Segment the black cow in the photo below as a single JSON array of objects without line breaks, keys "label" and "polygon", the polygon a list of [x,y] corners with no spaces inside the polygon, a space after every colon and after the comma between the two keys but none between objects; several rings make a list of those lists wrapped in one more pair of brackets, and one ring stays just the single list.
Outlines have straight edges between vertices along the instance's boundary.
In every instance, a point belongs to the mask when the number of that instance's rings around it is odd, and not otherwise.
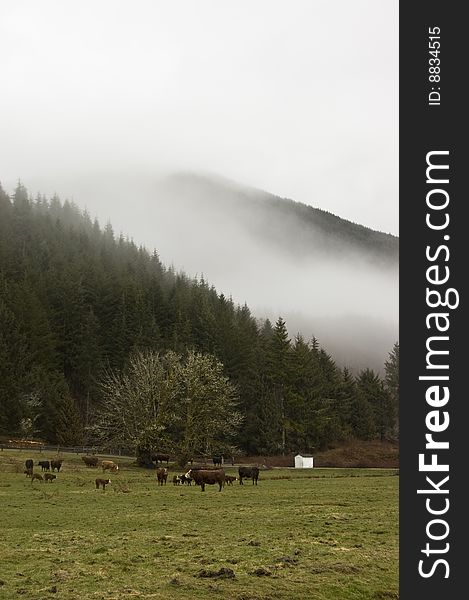
[{"label": "black cow", "polygon": [[31,471],[32,472],[34,464],[33,459],[27,459],[25,462],[25,467],[27,471]]},{"label": "black cow", "polygon": [[50,461],[46,460],[48,461],[40,461],[38,462],[38,466],[41,466],[41,470],[44,471],[50,471]]},{"label": "black cow", "polygon": [[63,462],[63,459],[59,459],[55,460],[51,460],[50,462],[50,465],[53,472],[56,468],[59,473]]},{"label": "black cow", "polygon": [[240,484],[243,485],[243,478],[252,478],[252,483],[256,485],[258,480],[259,474],[259,467],[247,467],[243,466],[238,468],[239,478]]},{"label": "black cow", "polygon": [[211,485],[218,484],[220,493],[225,482],[225,475],[224,470],[220,469],[214,470],[205,470],[199,469],[197,470],[191,470],[186,474],[193,479],[196,484],[201,486],[201,491],[204,492],[206,484]]},{"label": "black cow", "polygon": [[221,466],[223,462],[223,457],[221,456],[213,456],[212,459],[214,466],[218,466],[217,465]]},{"label": "black cow", "polygon": [[179,476],[179,481],[180,479],[181,484],[186,484],[186,483],[190,486],[192,482],[192,478],[186,474],[184,474]]},{"label": "black cow", "polygon": [[159,461],[162,465],[164,463],[162,462],[167,462],[168,465],[169,463],[170,456],[167,454],[155,454],[151,456],[151,460],[154,461],[158,464]]}]

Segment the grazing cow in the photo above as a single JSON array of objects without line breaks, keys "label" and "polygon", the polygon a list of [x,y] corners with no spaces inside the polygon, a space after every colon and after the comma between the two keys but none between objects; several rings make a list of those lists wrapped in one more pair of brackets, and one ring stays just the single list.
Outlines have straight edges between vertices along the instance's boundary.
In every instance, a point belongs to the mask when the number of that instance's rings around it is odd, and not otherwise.
[{"label": "grazing cow", "polygon": [[161,468],[157,470],[157,479],[158,485],[162,485],[164,484],[166,485],[168,475],[168,471],[167,468]]},{"label": "grazing cow", "polygon": [[228,485],[233,485],[231,484],[239,478],[234,477],[236,476],[225,475],[225,480]]},{"label": "grazing cow", "polygon": [[211,485],[218,484],[220,493],[225,482],[225,474],[222,469],[212,470],[191,470],[187,474],[192,477],[196,484],[201,486],[201,491],[204,493],[206,484]]},{"label": "grazing cow", "polygon": [[33,473],[33,469],[32,468],[30,469],[28,468],[24,470],[24,475],[25,473],[27,477],[31,477]]},{"label": "grazing cow", "polygon": [[50,465],[53,472],[56,468],[59,473],[63,462],[63,459],[55,459],[57,460],[52,460],[50,461]]},{"label": "grazing cow", "polygon": [[163,462],[167,462],[167,466],[169,463],[170,456],[167,454],[156,454],[151,456],[151,460],[156,462],[158,464],[160,461],[162,466]]},{"label": "grazing cow", "polygon": [[243,466],[238,468],[239,478],[240,484],[243,485],[243,478],[252,478],[252,483],[256,485],[258,480],[259,474],[259,468],[254,466],[255,467],[247,467]]},{"label": "grazing cow", "polygon": [[94,456],[82,456],[81,458],[87,467],[97,467],[98,465],[98,457]]},{"label": "grazing cow", "polygon": [[32,472],[34,465],[33,459],[27,459],[25,462],[25,466],[26,470],[30,470]]},{"label": "grazing cow", "polygon": [[95,482],[96,486],[96,489],[100,489],[99,488],[101,484],[103,491],[105,491],[105,486],[111,483],[111,480],[109,479],[96,478]]},{"label": "grazing cow", "polygon": [[223,462],[223,457],[221,456],[213,456],[212,459],[214,466],[221,466]]},{"label": "grazing cow", "polygon": [[44,476],[44,480],[47,482],[52,482],[55,478],[56,480],[56,475],[50,473],[46,473]]},{"label": "grazing cow", "polygon": [[50,461],[46,460],[48,461],[40,461],[38,462],[38,466],[41,466],[41,470],[44,471],[50,471]]},{"label": "grazing cow", "polygon": [[181,484],[181,480],[180,476],[176,475],[174,475],[173,478],[173,485],[179,485]]},{"label": "grazing cow", "polygon": [[36,479],[43,483],[43,479],[42,475],[34,473],[31,476],[31,485]]},{"label": "grazing cow", "polygon": [[113,472],[117,472],[119,468],[117,464],[112,461],[108,460],[103,460],[101,464],[102,466],[103,472],[103,474],[105,470],[109,470]]}]

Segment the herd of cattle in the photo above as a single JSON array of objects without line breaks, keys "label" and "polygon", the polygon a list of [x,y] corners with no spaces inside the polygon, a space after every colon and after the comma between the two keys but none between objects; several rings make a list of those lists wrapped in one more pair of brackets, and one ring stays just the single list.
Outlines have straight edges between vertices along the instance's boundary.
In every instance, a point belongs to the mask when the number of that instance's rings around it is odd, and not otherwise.
[{"label": "herd of cattle", "polygon": [[[252,484],[257,485],[260,469],[256,466],[239,466],[238,471],[238,477],[227,475],[214,460],[214,468],[206,467],[191,467],[185,474],[173,476],[173,485],[186,485],[191,486],[192,482],[201,487],[203,493],[206,485],[218,485],[220,492],[225,484],[230,485],[237,480],[243,486],[243,480],[252,480]],[[50,483],[58,477],[50,471],[59,473],[64,459],[46,460],[38,461],[37,466],[41,467],[41,472],[45,472],[44,475],[33,472],[35,462],[31,459],[26,459],[24,473],[31,478],[31,484],[36,480],[42,482],[46,481]],[[167,484],[168,472],[168,467],[159,467],[156,473],[157,484],[162,486]],[[101,460],[102,471],[118,472],[119,468],[116,463],[110,460]],[[87,467],[94,468],[98,467],[99,459],[95,456],[81,456],[83,461]],[[101,488],[105,491],[105,486],[111,483],[110,479],[95,478],[96,489]]]}]

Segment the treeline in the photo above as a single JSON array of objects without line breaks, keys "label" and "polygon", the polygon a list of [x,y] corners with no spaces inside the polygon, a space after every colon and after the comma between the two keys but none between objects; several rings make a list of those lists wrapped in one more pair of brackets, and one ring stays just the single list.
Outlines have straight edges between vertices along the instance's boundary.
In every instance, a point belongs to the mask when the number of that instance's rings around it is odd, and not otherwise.
[{"label": "treeline", "polygon": [[243,453],[264,454],[323,448],[333,441],[352,437],[370,439],[395,434],[398,386],[398,344],[390,353],[384,380],[368,368],[356,376],[340,368],[314,338],[308,342],[299,335],[291,342],[282,318],[274,325],[254,319],[246,305],[240,307],[202,279],[195,280],[162,265],[156,252],[150,253],[122,236],[116,236],[109,223],[103,228],[72,203],[38,196],[33,200],[19,183],[11,199],[0,186],[0,433],[38,438],[68,446],[89,441],[102,400],[103,373],[124,371],[133,352],[143,350],[186,355],[192,350],[215,356],[224,366],[224,373],[235,386],[242,423],[232,441]]}]

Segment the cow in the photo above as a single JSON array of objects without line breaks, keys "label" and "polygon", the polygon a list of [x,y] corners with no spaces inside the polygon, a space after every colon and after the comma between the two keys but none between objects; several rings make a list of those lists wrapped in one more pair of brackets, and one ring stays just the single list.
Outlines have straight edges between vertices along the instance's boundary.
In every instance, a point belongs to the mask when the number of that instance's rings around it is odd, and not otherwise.
[{"label": "cow", "polygon": [[30,470],[32,472],[34,465],[33,459],[27,459],[25,462],[25,466],[26,470]]},{"label": "cow", "polygon": [[238,469],[240,485],[243,485],[243,478],[252,478],[252,483],[256,485],[258,480],[259,474],[259,468],[255,466],[251,467],[242,466]]},{"label": "cow", "polygon": [[225,482],[225,474],[222,469],[212,470],[192,470],[192,469],[188,471],[187,475],[193,479],[196,484],[201,486],[201,491],[204,492],[206,484],[211,485],[218,484],[220,493]]},{"label": "cow", "polygon": [[170,456],[167,454],[155,454],[151,456],[151,460],[154,461],[158,464],[160,461],[162,466],[163,462],[167,462],[167,466],[169,463]]},{"label": "cow", "polygon": [[212,459],[214,466],[221,466],[223,462],[223,457],[221,456],[213,456]]},{"label": "cow", "polygon": [[98,457],[94,456],[82,456],[81,458],[87,467],[97,467],[98,465],[98,461],[99,461]]},{"label": "cow", "polygon": [[187,473],[185,474],[179,476],[179,477],[181,484],[186,484],[186,483],[190,486],[192,483],[192,479]]},{"label": "cow", "polygon": [[239,478],[234,477],[236,476],[225,475],[225,480],[228,485],[233,485],[231,484]]},{"label": "cow", "polygon": [[31,477],[33,473],[33,469],[32,468],[30,469],[28,468],[24,470],[24,475],[25,473],[26,477]]},{"label": "cow", "polygon": [[103,473],[107,470],[114,472],[118,471],[119,468],[117,464],[112,461],[108,460],[104,460],[101,462]]},{"label": "cow", "polygon": [[56,480],[56,475],[55,475],[51,473],[45,473],[44,478],[45,481],[51,483],[55,478]]},{"label": "cow", "polygon": [[95,478],[97,479],[95,481],[96,489],[100,489],[99,488],[101,484],[103,491],[105,491],[105,486],[112,483],[110,479]]},{"label": "cow", "polygon": [[50,471],[50,461],[46,460],[47,461],[40,461],[38,462],[38,466],[41,466],[41,470],[44,471]]},{"label": "cow", "polygon": [[173,485],[179,485],[181,484],[181,480],[180,476],[176,475],[174,475],[173,478]]},{"label": "cow", "polygon": [[43,479],[42,475],[33,473],[31,476],[31,485],[36,479],[38,480],[42,483],[43,483]]},{"label": "cow", "polygon": [[53,472],[56,468],[59,473],[63,462],[63,459],[55,459],[57,460],[52,460],[50,461],[50,465]]},{"label": "cow", "polygon": [[158,485],[166,485],[168,475],[168,471],[167,468],[159,468],[157,471],[157,479]]}]

